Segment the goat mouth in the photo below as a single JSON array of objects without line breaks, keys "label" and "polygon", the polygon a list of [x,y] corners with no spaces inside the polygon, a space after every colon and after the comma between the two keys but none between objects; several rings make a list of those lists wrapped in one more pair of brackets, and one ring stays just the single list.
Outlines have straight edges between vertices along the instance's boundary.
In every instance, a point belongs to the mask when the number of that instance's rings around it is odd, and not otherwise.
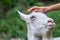
[{"label": "goat mouth", "polygon": [[50,31],[54,29],[54,27],[50,27],[48,28]]}]

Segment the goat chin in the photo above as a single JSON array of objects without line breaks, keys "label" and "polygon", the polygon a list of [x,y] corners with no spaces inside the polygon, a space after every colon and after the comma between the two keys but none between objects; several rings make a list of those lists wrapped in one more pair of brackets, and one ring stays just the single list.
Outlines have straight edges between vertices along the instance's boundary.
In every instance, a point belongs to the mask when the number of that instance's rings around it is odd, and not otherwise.
[{"label": "goat chin", "polygon": [[52,38],[55,40],[60,40],[60,37],[54,37],[56,38]]}]

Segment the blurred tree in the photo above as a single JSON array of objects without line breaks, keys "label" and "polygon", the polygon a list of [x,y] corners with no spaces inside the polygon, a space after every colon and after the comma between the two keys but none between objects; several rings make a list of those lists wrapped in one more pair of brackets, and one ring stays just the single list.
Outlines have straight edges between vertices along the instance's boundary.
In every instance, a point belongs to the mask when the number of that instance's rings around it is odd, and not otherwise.
[{"label": "blurred tree", "polygon": [[17,5],[18,1],[19,0],[0,0],[0,17],[3,17],[7,11],[13,8]]}]

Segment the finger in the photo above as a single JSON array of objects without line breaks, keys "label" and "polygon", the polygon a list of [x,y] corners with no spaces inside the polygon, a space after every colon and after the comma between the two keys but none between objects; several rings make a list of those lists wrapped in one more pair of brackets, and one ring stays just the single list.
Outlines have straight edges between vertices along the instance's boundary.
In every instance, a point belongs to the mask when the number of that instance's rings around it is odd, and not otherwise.
[{"label": "finger", "polygon": [[40,12],[40,11],[36,9],[36,10],[33,11],[35,12]]},{"label": "finger", "polygon": [[40,7],[39,6],[38,11],[46,13],[48,12],[48,8],[47,10],[46,7]]},{"label": "finger", "polygon": [[35,6],[33,7],[29,9],[28,8],[28,12],[32,12],[33,10],[37,8],[37,6]]}]

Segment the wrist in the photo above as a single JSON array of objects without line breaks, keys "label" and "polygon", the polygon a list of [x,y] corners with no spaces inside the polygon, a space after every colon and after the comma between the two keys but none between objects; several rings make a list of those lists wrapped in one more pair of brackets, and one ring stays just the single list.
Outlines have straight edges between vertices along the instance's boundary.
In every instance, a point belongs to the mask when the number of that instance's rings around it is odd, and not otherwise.
[{"label": "wrist", "polygon": [[49,6],[49,11],[53,11],[53,6]]}]

